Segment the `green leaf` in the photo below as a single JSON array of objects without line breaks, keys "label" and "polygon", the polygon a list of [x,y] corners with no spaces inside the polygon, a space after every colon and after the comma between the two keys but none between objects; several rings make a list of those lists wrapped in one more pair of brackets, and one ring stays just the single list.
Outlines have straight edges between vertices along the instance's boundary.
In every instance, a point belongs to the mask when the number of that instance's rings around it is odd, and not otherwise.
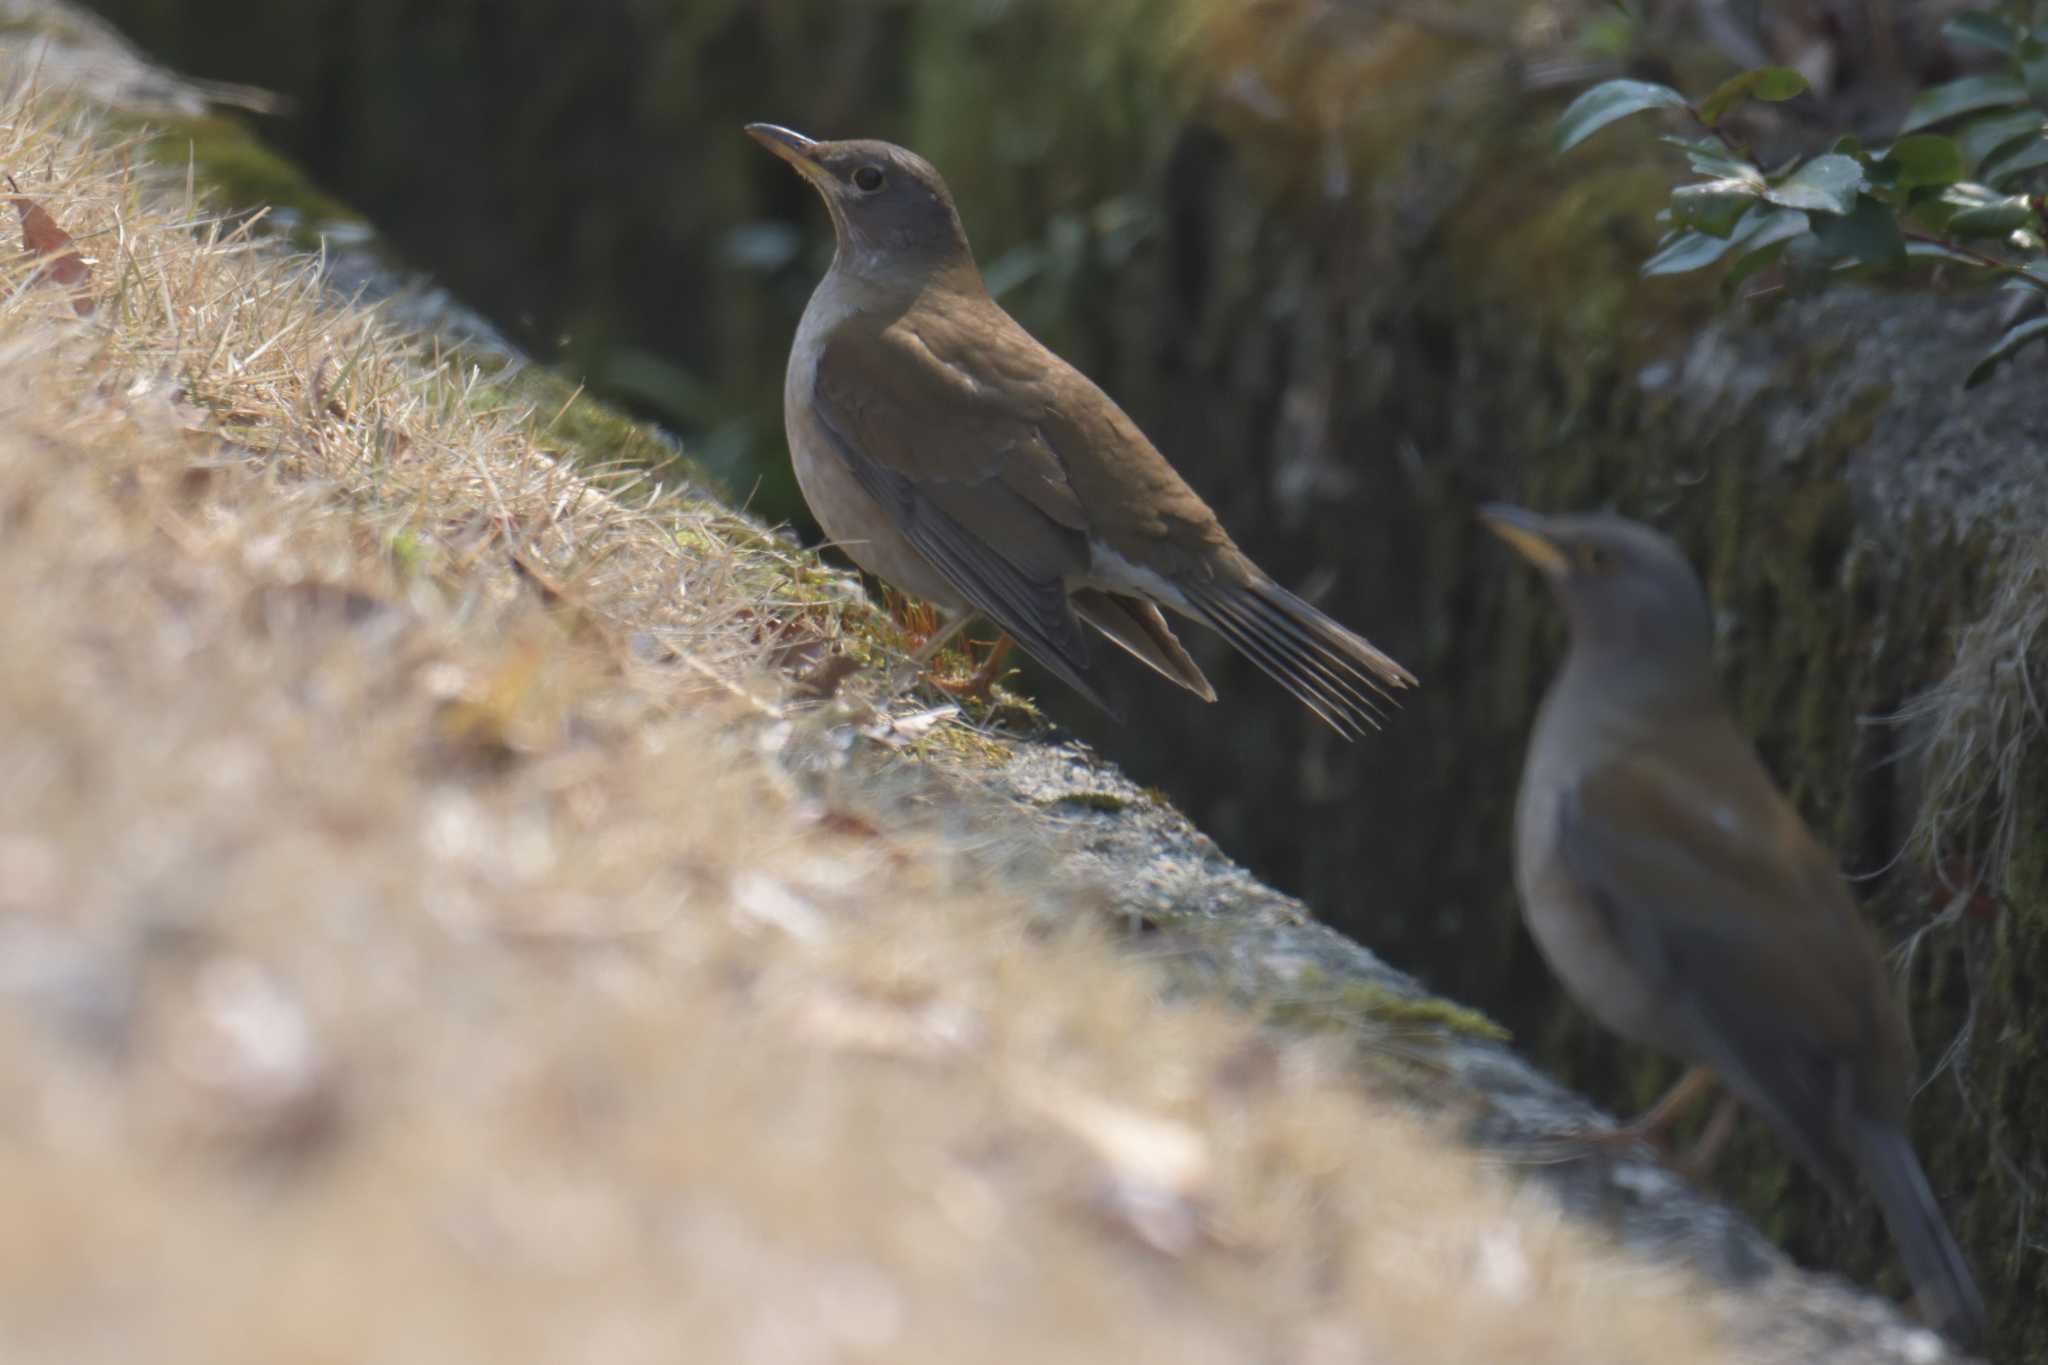
[{"label": "green leaf", "polygon": [[1822,245],[1818,236],[1810,231],[1787,242],[1780,256],[1789,277],[1798,277],[1801,285],[1810,287],[1815,276],[1824,276],[1834,263],[1834,258]]},{"label": "green leaf", "polygon": [[1721,289],[1724,298],[1733,298],[1742,283],[1757,272],[1768,267],[1780,258],[1786,249],[1786,241],[1780,240],[1739,255],[1722,276]]},{"label": "green leaf", "polygon": [[2018,76],[2006,72],[1969,76],[1930,88],[1913,100],[1900,132],[1908,133],[1957,116],[1979,110],[2023,103],[2028,98],[2027,91]]},{"label": "green leaf", "polygon": [[1862,159],[1864,152],[1863,146],[1859,138],[1852,134],[1840,136],[1830,148],[1830,152]]},{"label": "green leaf", "polygon": [[2016,54],[2020,40],[2010,25],[1997,16],[1981,12],[1966,12],[1953,19],[1942,28],[1943,35],[1951,41],[1988,48],[2008,56]]},{"label": "green leaf", "polygon": [[1673,218],[1680,224],[1719,238],[1727,238],[1746,210],[1756,203],[1763,188],[1762,183],[1736,178],[1730,178],[1679,187],[1673,192],[1670,201]]},{"label": "green leaf", "polygon": [[1785,101],[1808,90],[1808,81],[1798,70],[1787,67],[1763,67],[1739,74],[1721,84],[1700,104],[1696,112],[1701,122],[1711,126],[1737,104],[1750,98],[1774,102]]},{"label": "green leaf", "polygon": [[2021,47],[2019,54],[2023,79],[2028,95],[2037,107],[2048,108],[2048,44],[2044,44],[2041,39],[2029,37]]},{"label": "green leaf", "polygon": [[2048,166],[2048,134],[2036,134],[2028,138],[2019,139],[2002,147],[1984,162],[1981,173],[1985,180],[1994,183],[2022,173]]},{"label": "green leaf", "polygon": [[1980,268],[1981,263],[1972,257],[1938,242],[1910,241],[1905,246],[1907,258],[1918,260],[1939,260],[1953,262]]},{"label": "green leaf", "polygon": [[1629,79],[1618,79],[1605,82],[1584,92],[1571,103],[1559,118],[1554,130],[1556,151],[1566,152],[1609,123],[1632,114],[1655,108],[1686,108],[1688,103],[1678,91],[1660,84]]},{"label": "green leaf", "polygon": [[1688,229],[1668,236],[1658,250],[1643,265],[1640,272],[1645,278],[1695,271],[1713,263],[1730,249],[1730,241]]},{"label": "green leaf", "polygon": [[1939,197],[1940,202],[1953,205],[1958,208],[1968,208],[1997,202],[2001,196],[1985,185],[1971,181],[1961,181],[1943,189]]},{"label": "green leaf", "polygon": [[2044,124],[2042,114],[2033,108],[1997,112],[1978,116],[1959,126],[1955,132],[1955,140],[1970,165],[1978,165],[2005,145],[2043,131]]},{"label": "green leaf", "polygon": [[1863,179],[1863,168],[1854,158],[1831,153],[1816,157],[1764,192],[1764,197],[1771,202],[1790,208],[1839,214],[1849,213],[1855,206],[1858,191]]},{"label": "green leaf", "polygon": [[1832,259],[1846,259],[1881,268],[1889,268],[1905,261],[1904,243],[1895,214],[1889,206],[1867,196],[1859,196],[1847,214],[1819,213],[1809,215],[1809,223],[1824,252]]},{"label": "green leaf", "polygon": [[1761,209],[1750,216],[1735,235],[1734,246],[1754,250],[1770,244],[1786,241],[1807,231],[1809,226],[1806,214],[1796,210],[1780,208]]},{"label": "green leaf", "polygon": [[1745,218],[1731,237],[1730,248],[1738,254],[1723,280],[1723,290],[1731,294],[1743,280],[1773,262],[1783,251],[1787,242],[1806,234],[1809,229],[1807,215],[1794,209],[1774,208],[1767,210],[1761,209]]},{"label": "green leaf", "polygon": [[1685,150],[1692,170],[1697,174],[1711,178],[1737,178],[1752,181],[1761,186],[1764,180],[1762,172],[1753,164],[1734,155],[1718,139],[1710,137],[1697,139],[1665,134],[1659,140]]},{"label": "green leaf", "polygon": [[1965,387],[1975,387],[1983,383],[2000,364],[2010,359],[2016,351],[2032,342],[2048,338],[2048,316],[2030,319],[2013,326],[2000,339],[1979,361],[1965,380]]},{"label": "green leaf", "polygon": [[2015,195],[1962,209],[1948,220],[1947,229],[1950,234],[1960,237],[2002,236],[2031,223],[2035,217],[2027,197]]},{"label": "green leaf", "polygon": [[1965,173],[1964,156],[1954,140],[1943,135],[1923,133],[1903,137],[1888,149],[1879,164],[1894,186],[1902,190],[1928,186],[1948,185],[1962,178]]},{"label": "green leaf", "polygon": [[1911,212],[1916,219],[1937,231],[1946,231],[1949,221],[1960,211],[2001,202],[2001,196],[1989,187],[1973,181],[1963,181],[1943,188],[1934,196],[1914,203]]}]

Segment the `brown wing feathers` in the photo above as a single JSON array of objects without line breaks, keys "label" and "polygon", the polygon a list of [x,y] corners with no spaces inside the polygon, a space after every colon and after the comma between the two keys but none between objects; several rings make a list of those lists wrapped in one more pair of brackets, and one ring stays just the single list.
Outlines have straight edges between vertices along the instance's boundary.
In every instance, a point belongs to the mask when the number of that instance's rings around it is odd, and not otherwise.
[{"label": "brown wing feathers", "polygon": [[1217,696],[1205,676],[1177,640],[1156,606],[1149,601],[1092,589],[1079,589],[1072,594],[1071,603],[1076,614],[1149,666],[1207,701],[1215,701]]},{"label": "brown wing feathers", "polygon": [[1088,680],[1093,668],[1089,643],[1069,603],[1065,586],[1058,576],[1033,576],[960,524],[905,477],[873,461],[841,433],[820,404],[822,423],[864,489],[884,507],[907,540],[979,610],[1070,686],[1113,715],[1117,712]]},{"label": "brown wing feathers", "polygon": [[[1389,691],[1414,680],[1391,659],[1243,561],[1208,509],[1099,390],[1040,350],[1020,329],[956,345],[935,313],[917,331],[885,325],[867,347],[827,345],[814,392],[816,414],[850,469],[905,536],[969,601],[1060,677],[1101,705],[1083,619],[1172,680],[1211,700],[1214,692],[1148,600],[1079,587],[1092,559],[1091,539],[1143,565],[1156,538],[1165,536],[1184,569],[1151,568],[1185,596],[1188,613],[1214,630],[1348,739],[1378,726]],[[1029,412],[989,396],[988,368],[1010,354],[1005,345],[1032,353],[1044,384],[1064,391]],[[1107,463],[1098,444],[1118,448]]]}]

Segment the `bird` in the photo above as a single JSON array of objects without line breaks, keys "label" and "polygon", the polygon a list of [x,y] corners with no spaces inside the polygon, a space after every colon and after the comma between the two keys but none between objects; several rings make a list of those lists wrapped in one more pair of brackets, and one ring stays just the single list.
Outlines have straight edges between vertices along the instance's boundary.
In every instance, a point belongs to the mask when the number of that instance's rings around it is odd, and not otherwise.
[{"label": "bird", "polygon": [[924,157],[881,140],[819,141],[775,124],[749,123],[744,131],[799,172],[826,202],[837,249],[796,330],[785,377],[785,427],[799,487],[820,528],[860,566],[896,588],[955,614],[924,654],[981,614],[1061,679],[1106,711],[1100,655],[1082,623],[1206,702],[1217,693],[1166,622],[1161,607],[1211,628],[1346,739],[1376,726],[1394,690],[1414,685],[1414,676],[1383,652],[1275,581],[1238,548],[1211,510],[1111,398],[1019,325],[988,293],[946,182]]},{"label": "bird", "polygon": [[1487,504],[1480,519],[1541,572],[1569,620],[1569,653],[1540,706],[1521,779],[1514,823],[1514,874],[1525,920],[1545,959],[1573,996],[1609,1030],[1692,1064],[1678,1088],[1700,1094],[1699,1069],[1711,1071],[1841,1198],[1859,1173],[1875,1194],[1927,1318],[1965,1344],[1984,1336],[1987,1311],[1964,1254],[1949,1232],[1904,1126],[1916,1066],[1907,1024],[1874,941],[1831,858],[1779,791],[1721,699],[1713,667],[1714,616],[1699,578],[1674,542],[1646,525],[1610,514],[1544,516],[1506,504]]}]

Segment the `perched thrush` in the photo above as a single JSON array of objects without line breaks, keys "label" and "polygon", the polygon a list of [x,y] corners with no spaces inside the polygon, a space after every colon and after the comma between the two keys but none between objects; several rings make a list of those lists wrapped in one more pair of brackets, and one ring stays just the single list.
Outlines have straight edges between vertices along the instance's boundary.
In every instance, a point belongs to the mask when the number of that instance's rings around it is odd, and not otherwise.
[{"label": "perched thrush", "polygon": [[837,254],[803,315],[786,372],[785,419],[797,480],[822,529],[856,562],[891,585],[957,613],[954,626],[983,614],[1055,674],[1102,706],[1098,650],[1083,622],[1205,701],[1215,692],[1166,622],[1161,606],[1210,627],[1339,732],[1353,738],[1375,719],[1388,691],[1414,682],[1392,659],[1267,576],[1236,546],[1212,513],[1111,398],[1027,333],[986,291],[946,184],[930,163],[902,148],[878,141],[819,142],[774,125],[752,124],[746,131],[798,170],[826,201],[836,231]]},{"label": "perched thrush", "polygon": [[1713,619],[1700,582],[1676,546],[1645,526],[1609,515],[1545,517],[1495,504],[1481,518],[1543,573],[1570,620],[1570,652],[1542,705],[1528,752],[1515,816],[1515,876],[1526,920],[1546,959],[1574,996],[1609,1029],[1716,1073],[1738,1098],[1769,1121],[1792,1152],[1841,1194],[1859,1172],[1876,1194],[1925,1313],[1965,1342],[1982,1337],[1987,1313],[1964,1255],[1949,1233],[1903,1125],[1915,1070],[1908,1030],[1875,945],[1833,862],[1778,791],[1720,699],[1712,663]]}]

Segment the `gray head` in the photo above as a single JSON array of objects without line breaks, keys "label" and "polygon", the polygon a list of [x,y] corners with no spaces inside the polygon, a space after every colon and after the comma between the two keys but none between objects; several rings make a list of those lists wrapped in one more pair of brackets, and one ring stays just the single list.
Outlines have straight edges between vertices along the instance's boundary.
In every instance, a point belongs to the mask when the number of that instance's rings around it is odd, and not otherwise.
[{"label": "gray head", "polygon": [[1547,517],[1502,503],[1482,507],[1480,519],[1541,571],[1567,612],[1575,652],[1598,657],[1605,665],[1638,668],[1649,665],[1710,680],[1714,623],[1711,609],[1698,577],[1680,550],[1669,538],[1642,524],[1609,513]]},{"label": "gray head", "polygon": [[745,131],[796,169],[824,198],[836,229],[839,263],[866,276],[900,270],[926,274],[935,269],[973,267],[968,243],[950,194],[941,176],[927,160],[903,148],[877,140],[821,142],[773,124],[747,124]]}]

